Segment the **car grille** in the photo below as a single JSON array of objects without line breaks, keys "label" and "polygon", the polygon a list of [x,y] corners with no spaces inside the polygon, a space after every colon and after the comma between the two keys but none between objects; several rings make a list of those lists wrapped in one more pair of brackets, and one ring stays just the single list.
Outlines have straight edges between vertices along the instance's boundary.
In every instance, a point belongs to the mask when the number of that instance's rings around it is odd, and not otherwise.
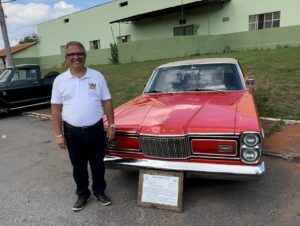
[{"label": "car grille", "polygon": [[153,137],[141,136],[139,139],[142,150],[145,155],[151,157],[165,158],[176,159],[182,159],[191,156],[191,148],[189,139],[186,137]]}]

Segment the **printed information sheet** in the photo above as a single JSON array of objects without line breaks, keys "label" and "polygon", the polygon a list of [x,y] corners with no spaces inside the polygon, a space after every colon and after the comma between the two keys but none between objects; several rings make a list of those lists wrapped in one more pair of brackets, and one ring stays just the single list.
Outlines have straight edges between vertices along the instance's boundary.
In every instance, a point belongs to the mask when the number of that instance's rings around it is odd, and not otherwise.
[{"label": "printed information sheet", "polygon": [[142,202],[147,202],[173,206],[178,206],[179,182],[179,177],[169,176],[158,175],[144,174],[143,182],[142,195]]}]

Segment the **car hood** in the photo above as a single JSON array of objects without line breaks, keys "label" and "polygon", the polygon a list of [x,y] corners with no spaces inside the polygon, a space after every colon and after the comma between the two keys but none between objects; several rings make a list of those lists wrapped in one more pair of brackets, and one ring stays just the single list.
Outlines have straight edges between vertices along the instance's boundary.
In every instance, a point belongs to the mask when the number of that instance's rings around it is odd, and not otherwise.
[{"label": "car hood", "polygon": [[236,134],[246,130],[259,130],[259,125],[257,122],[257,116],[252,96],[248,91],[243,91],[239,92],[221,92],[189,93],[149,94],[140,96],[125,104],[115,109],[115,121],[117,126],[117,130],[131,132],[146,135],[172,135],[195,134]]}]

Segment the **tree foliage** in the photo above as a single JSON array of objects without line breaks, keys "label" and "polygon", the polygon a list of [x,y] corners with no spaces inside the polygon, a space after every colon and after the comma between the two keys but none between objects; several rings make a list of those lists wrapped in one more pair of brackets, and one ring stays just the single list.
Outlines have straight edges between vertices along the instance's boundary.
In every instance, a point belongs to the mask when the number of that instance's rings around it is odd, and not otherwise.
[{"label": "tree foliage", "polygon": [[119,60],[118,49],[117,44],[113,43],[115,44],[110,43],[111,55],[112,58],[110,59],[111,63],[116,64],[120,63],[119,62]]},{"label": "tree foliage", "polygon": [[37,42],[38,40],[38,35],[36,34],[32,34],[30,35],[25,37],[19,40],[19,44],[29,43],[33,42]]}]

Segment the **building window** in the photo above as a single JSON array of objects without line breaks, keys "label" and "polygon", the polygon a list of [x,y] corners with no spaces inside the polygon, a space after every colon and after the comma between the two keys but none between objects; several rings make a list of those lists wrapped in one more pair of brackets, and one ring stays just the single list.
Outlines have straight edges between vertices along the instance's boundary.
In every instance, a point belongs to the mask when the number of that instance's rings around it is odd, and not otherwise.
[{"label": "building window", "polygon": [[124,2],[119,3],[119,6],[122,7],[129,5],[128,4],[128,2],[126,1]]},{"label": "building window", "polygon": [[89,42],[90,44],[90,50],[93,50],[100,49],[100,40],[94,40]]},{"label": "building window", "polygon": [[118,36],[117,39],[118,44],[123,43],[130,42],[130,35],[125,35],[123,36]]},{"label": "building window", "polygon": [[274,12],[262,14],[252,15],[249,16],[249,30],[256,30],[270,28],[276,27],[280,27],[280,11],[276,12]]},{"label": "building window", "polygon": [[65,54],[65,45],[61,45],[63,46],[60,46],[60,52],[61,54]]},{"label": "building window", "polygon": [[174,36],[181,36],[194,35],[195,33],[195,29],[193,23],[192,25],[188,25],[184,26],[176,27],[173,28]]}]

